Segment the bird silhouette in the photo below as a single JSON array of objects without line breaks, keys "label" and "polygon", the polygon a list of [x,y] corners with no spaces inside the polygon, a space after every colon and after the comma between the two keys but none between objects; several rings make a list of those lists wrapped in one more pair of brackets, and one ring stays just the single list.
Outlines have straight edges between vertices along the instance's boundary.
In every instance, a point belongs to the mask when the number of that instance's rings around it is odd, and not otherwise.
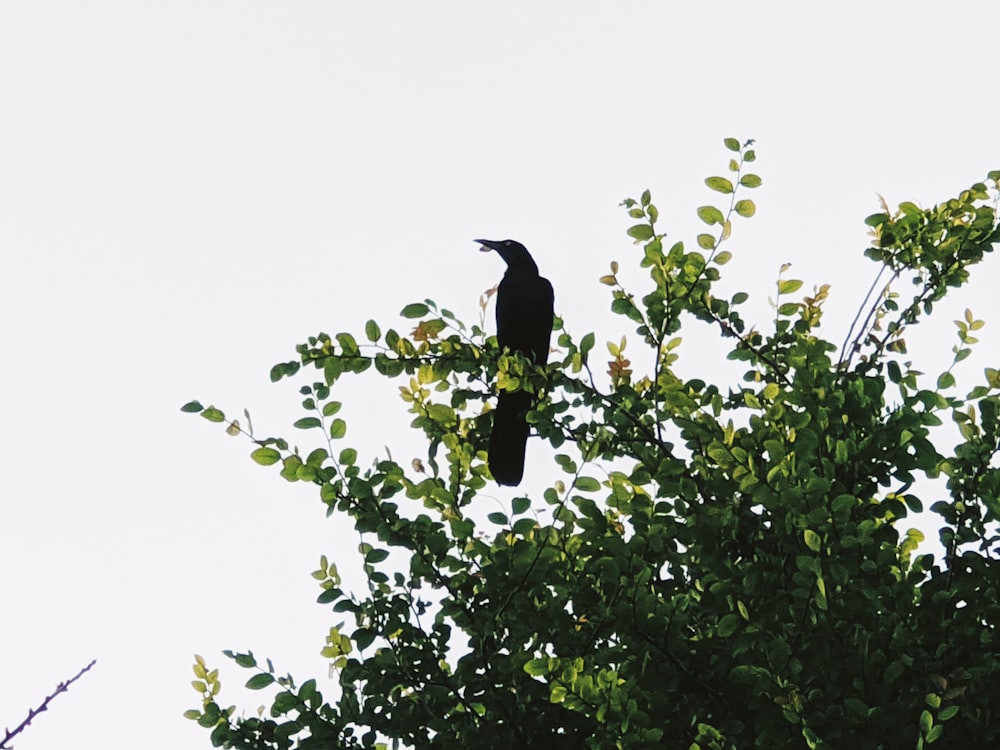
[{"label": "bird silhouette", "polygon": [[[496,304],[497,339],[500,348],[520,353],[538,365],[547,364],[553,320],[554,293],[551,283],[540,275],[536,264],[524,245],[512,240],[491,241],[479,239],[483,251],[496,251],[507,264],[507,271],[498,286]],[[493,476],[499,485],[518,486],[523,476],[526,443],[529,431],[526,415],[533,405],[534,394],[524,391],[511,392],[500,390],[497,405],[493,413],[493,424],[488,447],[488,465]]]}]

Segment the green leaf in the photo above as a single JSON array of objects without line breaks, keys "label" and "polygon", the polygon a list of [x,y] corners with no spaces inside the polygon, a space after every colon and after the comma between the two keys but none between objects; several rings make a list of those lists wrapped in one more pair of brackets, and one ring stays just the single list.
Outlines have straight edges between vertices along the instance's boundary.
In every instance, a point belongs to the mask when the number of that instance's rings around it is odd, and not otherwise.
[{"label": "green leaf", "polygon": [[342,592],[338,589],[332,588],[330,589],[326,589],[317,597],[316,602],[322,605],[329,604],[341,598]]},{"label": "green leaf", "polygon": [[351,334],[343,332],[336,334],[336,338],[342,349],[345,354],[352,355],[359,352],[357,342]]},{"label": "green leaf", "polygon": [[725,194],[730,194],[734,191],[734,187],[731,181],[724,177],[718,176],[706,178],[705,183],[712,190]]},{"label": "green leaf", "polygon": [[430,404],[428,407],[428,414],[434,421],[444,425],[453,424],[456,420],[455,413],[451,407],[443,404]]},{"label": "green leaf", "polygon": [[716,264],[721,266],[724,265],[730,261],[732,257],[732,253],[728,251],[721,251],[714,256],[713,260]]},{"label": "green leaf", "polygon": [[592,332],[584,335],[580,342],[579,347],[581,354],[586,355],[593,347],[595,343],[595,336]]},{"label": "green leaf", "polygon": [[640,202],[643,207],[649,206],[651,201],[651,194],[648,189],[644,190],[640,198]]},{"label": "green leaf", "polygon": [[512,512],[516,515],[523,513],[530,508],[531,502],[529,498],[525,497],[515,497],[512,502]]},{"label": "green leaf", "polygon": [[919,722],[921,730],[926,733],[933,727],[933,715],[926,709],[920,714]]},{"label": "green leaf", "polygon": [[338,401],[329,401],[324,404],[322,408],[322,413],[324,417],[328,417],[338,413],[342,406],[342,403]]},{"label": "green leaf", "polygon": [[353,448],[345,448],[339,453],[338,462],[343,465],[352,465],[356,463],[357,459],[357,451]]},{"label": "green leaf", "polygon": [[365,557],[365,561],[370,564],[375,564],[383,561],[389,557],[389,552],[384,549],[373,548],[366,553]]},{"label": "green leaf", "polygon": [[412,303],[405,306],[402,310],[400,314],[402,317],[412,319],[420,318],[428,314],[429,310],[428,305],[421,303]]},{"label": "green leaf", "polygon": [[[761,178],[757,175],[748,173],[742,176],[740,180],[741,185],[748,188],[754,188],[759,187],[762,183]],[[747,159],[747,161],[752,161],[751,159]]]},{"label": "green leaf", "polygon": [[716,239],[712,235],[706,234],[699,234],[696,239],[699,247],[708,250],[714,249],[716,245]]},{"label": "green leaf", "polygon": [[697,209],[697,214],[702,221],[709,225],[717,224],[722,225],[725,221],[725,217],[719,209],[713,206],[708,205],[702,206]]},{"label": "green leaf", "polygon": [[260,673],[250,678],[245,685],[248,689],[257,690],[264,688],[274,683],[275,679],[273,675],[266,673]]},{"label": "green leaf", "polygon": [[195,400],[187,403],[180,408],[182,412],[192,413],[196,413],[201,412],[204,408],[199,402]]},{"label": "green leaf", "polygon": [[756,207],[754,201],[747,199],[736,201],[734,208],[737,214],[744,217],[752,217],[756,212]]},{"label": "green leaf", "polygon": [[330,435],[331,439],[339,439],[345,436],[347,427],[346,422],[340,418],[335,418],[330,425]]},{"label": "green leaf", "polygon": [[737,139],[733,138],[724,138],[724,144],[726,148],[737,153],[740,149],[740,143]]},{"label": "green leaf", "polygon": [[331,385],[335,382],[344,371],[344,361],[341,357],[335,356],[329,356],[325,358],[323,370],[326,384]]},{"label": "green leaf", "polygon": [[322,424],[319,418],[315,417],[304,417],[293,423],[293,427],[300,429],[308,429],[320,427]]},{"label": "green leaf", "polygon": [[938,389],[945,389],[953,387],[956,381],[954,375],[950,372],[945,372],[941,373],[937,380],[937,385]]},{"label": "green leaf", "polygon": [[211,406],[201,411],[201,416],[207,420],[214,423],[219,423],[225,421],[225,414],[221,411]]},{"label": "green leaf", "polygon": [[721,618],[717,627],[717,633],[720,638],[727,638],[733,635],[739,627],[741,623],[741,619],[739,615],[731,613]]},{"label": "green leaf", "polygon": [[375,320],[368,320],[365,326],[365,330],[366,338],[371,342],[377,342],[381,336],[381,331]]},{"label": "green leaf", "polygon": [[652,227],[647,224],[638,224],[632,226],[627,230],[627,234],[631,237],[639,241],[645,241],[651,239],[654,235],[654,231]]},{"label": "green leaf", "polygon": [[524,537],[528,537],[538,525],[534,518],[526,517],[527,518],[522,518],[515,522],[511,528],[512,532],[516,535]]},{"label": "green leaf", "polygon": [[374,630],[368,629],[359,629],[354,633],[352,638],[359,650],[364,650],[373,643],[377,634]]},{"label": "green leaf", "polygon": [[210,735],[210,741],[213,747],[221,747],[228,742],[230,734],[230,728],[228,722],[221,722],[216,725]]},{"label": "green leaf", "polygon": [[300,363],[292,361],[294,362],[279,363],[273,366],[270,372],[270,378],[272,382],[276,382],[283,377],[289,377],[297,373],[300,367]]},{"label": "green leaf", "polygon": [[310,679],[303,683],[299,691],[299,698],[303,701],[307,701],[317,693],[317,684],[315,679]]},{"label": "green leaf", "polygon": [[240,654],[227,650],[222,652],[227,656],[234,659],[238,666],[245,668],[252,668],[256,666],[256,661],[252,653]]},{"label": "green leaf", "polygon": [[590,492],[599,490],[601,486],[598,480],[587,476],[580,476],[575,480],[574,485],[578,490],[585,492]]},{"label": "green leaf", "polygon": [[523,668],[526,673],[533,676],[541,676],[547,674],[549,671],[548,665],[549,661],[547,658],[536,658],[530,660],[525,663]]},{"label": "green leaf", "polygon": [[262,447],[255,450],[251,454],[251,458],[257,463],[264,466],[272,465],[281,460],[281,455],[277,450],[267,447]]},{"label": "green leaf", "polygon": [[949,720],[959,713],[960,709],[960,706],[952,705],[941,710],[938,716],[938,720],[943,722]]},{"label": "green leaf", "polygon": [[844,514],[848,513],[859,505],[858,500],[855,496],[847,494],[841,494],[834,498],[832,504],[833,513]]},{"label": "green leaf", "polygon": [[487,515],[488,520],[495,524],[505,526],[510,525],[506,514],[499,512],[492,512]]},{"label": "green leaf", "polygon": [[796,314],[799,310],[799,303],[786,303],[778,306],[778,315],[787,317]]}]

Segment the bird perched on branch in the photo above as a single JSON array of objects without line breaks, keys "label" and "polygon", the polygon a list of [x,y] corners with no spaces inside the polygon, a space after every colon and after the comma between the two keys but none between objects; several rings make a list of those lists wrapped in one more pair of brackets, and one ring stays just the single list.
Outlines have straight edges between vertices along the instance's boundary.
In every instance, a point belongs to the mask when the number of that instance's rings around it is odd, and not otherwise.
[{"label": "bird perched on branch", "polygon": [[[498,287],[496,302],[497,337],[499,346],[521,354],[541,367],[547,363],[553,320],[554,293],[551,283],[540,275],[536,264],[525,247],[514,240],[481,240],[474,240],[483,246],[482,251],[496,250],[507,264],[507,270]],[[500,390],[488,449],[489,468],[498,484],[516,486],[522,480],[526,443],[529,431],[526,415],[532,406],[534,394],[524,391],[509,392]]]}]

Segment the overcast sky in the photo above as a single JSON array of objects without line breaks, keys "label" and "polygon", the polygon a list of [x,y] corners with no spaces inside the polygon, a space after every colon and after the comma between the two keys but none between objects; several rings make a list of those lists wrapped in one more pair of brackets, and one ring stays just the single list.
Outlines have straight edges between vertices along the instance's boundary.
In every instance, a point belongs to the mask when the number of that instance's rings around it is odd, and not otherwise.
[{"label": "overcast sky", "polygon": [[[250,673],[229,667],[221,649],[252,650],[302,679],[327,675],[320,651],[327,628],[342,618],[313,603],[318,590],[309,575],[324,552],[352,571],[357,537],[343,518],[328,519],[312,487],[289,484],[247,459],[251,445],[177,409],[194,397],[236,414],[249,407],[258,433],[291,436],[300,383],[269,384],[270,365],[294,357],[294,345],[320,331],[359,330],[369,316],[393,326],[404,303],[431,297],[472,322],[478,318],[477,297],[501,277],[501,259],[475,252],[474,237],[524,241],[556,289],[556,308],[577,336],[594,329],[604,339],[633,331],[608,313],[608,290],[596,281],[616,258],[624,279],[642,283],[620,201],[650,187],[671,238],[694,241],[696,207],[714,199],[702,179],[725,170],[724,136],[757,139],[758,216],[736,224],[724,288],[752,292],[749,308],[763,323],[780,264],[792,262],[788,276],[833,286],[823,330],[838,344],[876,269],[862,254],[867,241],[863,218],[878,209],[877,195],[930,205],[1000,168],[996,43],[1000,6],[994,2],[774,3],[531,2],[91,2],[4,1],[0,3],[0,591],[0,728],[13,726],[59,682],[96,657],[99,664],[16,741],[18,750],[88,747],[159,750],[210,746],[207,733],[180,715],[200,702],[190,685],[193,652],[223,668],[223,701],[251,709],[267,700],[240,687]],[[991,256],[972,283],[910,347],[916,363],[946,361],[956,318],[966,306],[988,321],[979,350],[958,369],[959,383],[978,377],[1000,346],[1000,304],[992,290],[1000,262]],[[362,386],[345,385],[348,438],[366,461],[388,446],[407,457],[406,406],[372,374]],[[711,363],[719,345],[690,334],[683,366]],[[536,497],[551,478],[544,461],[530,455],[526,491]]]}]

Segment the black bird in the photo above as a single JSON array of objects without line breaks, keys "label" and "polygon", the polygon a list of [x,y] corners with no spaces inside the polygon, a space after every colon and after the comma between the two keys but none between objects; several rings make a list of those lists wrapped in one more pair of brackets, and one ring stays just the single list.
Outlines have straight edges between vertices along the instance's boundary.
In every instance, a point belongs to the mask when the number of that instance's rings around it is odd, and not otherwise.
[{"label": "black bird", "polygon": [[[540,276],[537,266],[525,246],[513,240],[474,240],[483,246],[482,251],[495,250],[507,264],[507,270],[498,287],[496,303],[497,338],[499,346],[521,354],[542,366],[547,363],[553,320],[554,293],[550,281]],[[534,395],[524,391],[509,392],[499,391],[488,449],[488,461],[490,470],[499,485],[517,486],[522,479],[526,444],[529,431],[526,415],[532,405]]]}]

